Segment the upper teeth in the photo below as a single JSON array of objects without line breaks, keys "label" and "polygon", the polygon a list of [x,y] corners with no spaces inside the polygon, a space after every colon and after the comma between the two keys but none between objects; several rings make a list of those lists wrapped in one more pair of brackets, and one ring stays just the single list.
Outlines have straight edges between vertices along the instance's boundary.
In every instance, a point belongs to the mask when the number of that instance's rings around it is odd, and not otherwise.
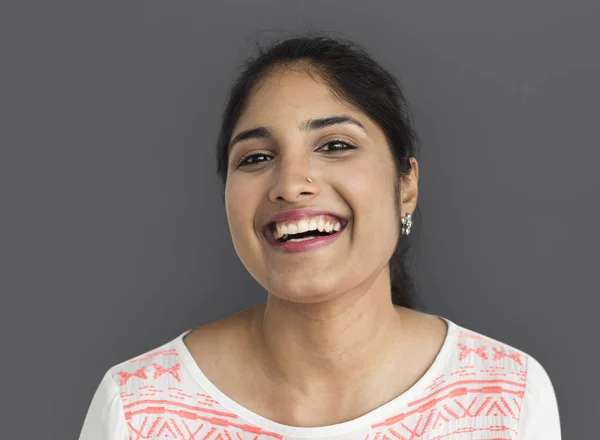
[{"label": "upper teeth", "polygon": [[300,220],[294,221],[279,222],[275,224],[274,235],[278,239],[285,235],[302,233],[307,231],[316,230],[323,232],[339,231],[341,228],[341,222],[329,216],[315,216],[317,217],[305,218]]}]

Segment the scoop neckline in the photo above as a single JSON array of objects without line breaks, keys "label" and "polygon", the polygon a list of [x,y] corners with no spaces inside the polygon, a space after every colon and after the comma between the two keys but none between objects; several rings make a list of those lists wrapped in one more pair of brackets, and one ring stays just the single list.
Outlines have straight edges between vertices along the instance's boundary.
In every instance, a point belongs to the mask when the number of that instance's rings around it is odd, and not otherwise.
[{"label": "scoop neckline", "polygon": [[308,438],[316,438],[339,435],[366,428],[391,416],[397,415],[398,407],[406,405],[438,376],[443,369],[443,366],[452,350],[458,327],[454,322],[442,316],[434,315],[447,323],[447,332],[444,341],[433,362],[427,370],[408,390],[389,401],[367,413],[354,419],[336,424],[311,427],[304,427],[282,424],[257,414],[233,400],[225,394],[205,376],[182,339],[194,329],[189,328],[173,340],[174,347],[184,367],[198,384],[215,400],[223,407],[254,425],[268,431],[285,436]]}]

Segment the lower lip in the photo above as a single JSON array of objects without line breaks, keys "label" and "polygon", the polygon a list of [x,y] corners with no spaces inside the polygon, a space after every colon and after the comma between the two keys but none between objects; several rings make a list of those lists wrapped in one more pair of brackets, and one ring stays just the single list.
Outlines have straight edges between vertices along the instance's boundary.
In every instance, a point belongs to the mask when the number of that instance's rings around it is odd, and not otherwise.
[{"label": "lower lip", "polygon": [[296,242],[277,242],[270,229],[267,233],[268,235],[268,240],[273,246],[282,251],[288,253],[304,252],[314,250],[327,245],[336,240],[344,231],[347,225],[345,225],[341,230],[331,235],[315,237],[308,240]]}]

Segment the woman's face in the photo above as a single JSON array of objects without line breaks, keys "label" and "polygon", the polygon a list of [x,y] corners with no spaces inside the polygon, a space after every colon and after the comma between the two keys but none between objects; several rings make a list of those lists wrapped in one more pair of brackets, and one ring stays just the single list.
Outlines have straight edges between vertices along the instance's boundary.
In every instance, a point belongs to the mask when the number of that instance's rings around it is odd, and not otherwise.
[{"label": "woman's face", "polygon": [[[379,277],[388,275],[388,264],[399,234],[394,196],[394,171],[392,157],[383,132],[373,121],[355,107],[334,97],[327,86],[299,69],[274,71],[253,90],[247,106],[233,130],[232,141],[239,133],[258,128],[264,128],[231,146],[225,192],[226,211],[234,247],[246,269],[270,294],[288,301],[308,303],[333,299],[353,289],[360,291],[367,288]],[[271,243],[264,234],[265,224],[273,214],[301,208],[317,208],[333,212],[348,222],[334,240],[324,246],[299,252],[290,252]],[[403,183],[401,191],[401,214],[412,213],[416,205],[417,165],[413,158],[413,179]],[[307,121],[346,115],[361,124],[364,128],[352,123],[340,123],[320,128],[305,128]]]}]

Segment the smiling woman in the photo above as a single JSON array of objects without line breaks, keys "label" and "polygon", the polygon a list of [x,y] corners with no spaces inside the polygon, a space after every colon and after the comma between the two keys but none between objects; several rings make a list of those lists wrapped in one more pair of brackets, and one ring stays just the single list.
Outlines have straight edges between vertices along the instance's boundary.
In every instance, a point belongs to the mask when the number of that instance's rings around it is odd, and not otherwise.
[{"label": "smiling woman", "polygon": [[553,387],[545,369],[526,352],[455,324],[448,319],[414,310],[414,289],[404,263],[414,213],[418,211],[418,163],[414,156],[416,140],[405,100],[397,81],[356,44],[318,36],[279,41],[249,60],[230,91],[217,144],[217,163],[233,246],[245,268],[267,293],[266,303],[211,323],[186,330],[171,341],[108,369],[89,408],[79,440],[186,438],[326,440],[403,439],[560,439],[559,415]]},{"label": "smiling woman", "polygon": [[[392,303],[412,309],[414,302],[414,287],[404,263],[410,244],[407,237],[400,241],[402,208],[407,219],[420,211],[416,205],[418,172],[415,158],[416,140],[404,96],[394,77],[383,69],[356,45],[346,44],[324,38],[292,39],[263,52],[250,63],[234,84],[225,110],[217,147],[217,171],[221,178],[228,210],[240,206],[237,199],[229,198],[254,194],[253,182],[265,191],[265,177],[290,162],[296,178],[314,177],[313,188],[318,189],[321,182],[316,179],[319,173],[344,181],[344,188],[355,193],[362,189],[377,211],[372,212],[376,224],[382,219],[387,222],[388,229],[370,230],[367,235],[379,232],[386,238],[374,241],[388,247],[384,259],[390,273]],[[320,163],[311,175],[302,160],[287,159],[286,148],[299,143],[303,146],[296,153],[305,154],[312,151],[305,159]],[[292,119],[286,117],[274,103],[287,100]],[[305,201],[289,208],[295,209],[313,205]],[[400,182],[403,178],[403,199],[400,203]],[[242,192],[236,191],[238,182],[243,186]],[[392,209],[391,216],[380,209]],[[380,255],[372,262],[380,265]],[[296,137],[286,142],[282,137]],[[326,202],[321,196],[319,207]],[[361,259],[368,260],[368,255],[362,254]],[[374,182],[380,183],[380,188],[374,187]],[[364,262],[354,263],[364,268]]]}]

